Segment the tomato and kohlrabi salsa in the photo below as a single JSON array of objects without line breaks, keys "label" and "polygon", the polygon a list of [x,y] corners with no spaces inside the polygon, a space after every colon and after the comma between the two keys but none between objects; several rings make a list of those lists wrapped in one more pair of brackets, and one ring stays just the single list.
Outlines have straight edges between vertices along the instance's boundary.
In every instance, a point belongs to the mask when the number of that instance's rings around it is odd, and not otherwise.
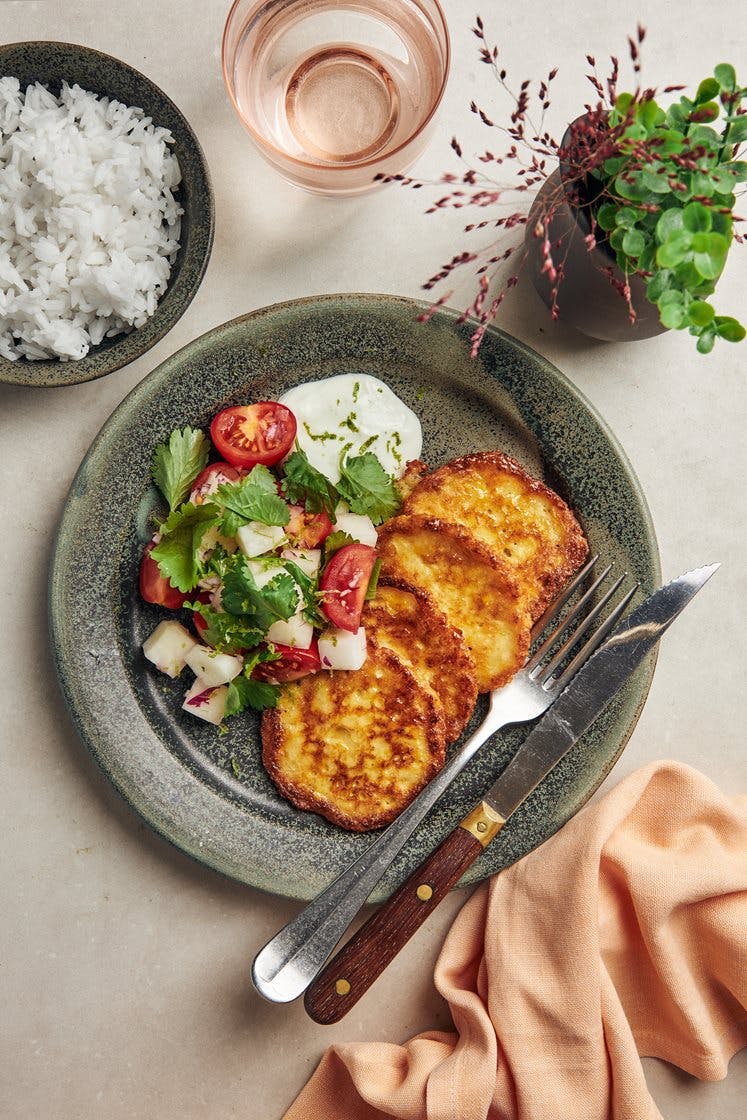
[{"label": "tomato and kohlrabi salsa", "polygon": [[360,620],[366,598],[373,596],[378,576],[377,525],[397,513],[401,503],[397,483],[408,462],[420,456],[422,439],[418,418],[385,384],[370,376],[341,375],[291,389],[282,399],[224,408],[211,420],[209,433],[189,427],[173,431],[168,441],[154,449],[150,473],[169,509],[141,557],[138,586],[143,599],[175,613],[163,619],[143,644],[145,657],[171,678],[191,669],[192,681],[184,697],[183,708],[214,725],[247,708],[259,710],[275,705],[282,684],[322,670],[356,670],[366,658],[366,636]]}]

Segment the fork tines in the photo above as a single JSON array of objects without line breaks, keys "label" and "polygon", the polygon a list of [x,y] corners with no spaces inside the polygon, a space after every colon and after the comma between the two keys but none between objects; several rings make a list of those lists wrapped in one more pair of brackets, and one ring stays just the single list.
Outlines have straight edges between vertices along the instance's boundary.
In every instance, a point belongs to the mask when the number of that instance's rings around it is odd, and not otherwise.
[{"label": "fork tines", "polygon": [[[630,588],[593,631],[559,675],[554,675],[583,636],[593,627],[628,576],[626,571],[612,584],[585,615],[585,610],[613,569],[609,564],[561,618],[554,630],[544,637],[546,628],[561,615],[563,609],[593,569],[599,558],[596,554],[579,571],[557,599],[550,605],[533,628],[533,639],[543,638],[538,647],[534,649],[525,668],[533,680],[548,690],[563,688],[581,664],[596,650],[613,628],[637,590],[637,584]],[[554,648],[567,632],[561,646]],[[553,651],[552,656],[548,661],[546,656]]]}]

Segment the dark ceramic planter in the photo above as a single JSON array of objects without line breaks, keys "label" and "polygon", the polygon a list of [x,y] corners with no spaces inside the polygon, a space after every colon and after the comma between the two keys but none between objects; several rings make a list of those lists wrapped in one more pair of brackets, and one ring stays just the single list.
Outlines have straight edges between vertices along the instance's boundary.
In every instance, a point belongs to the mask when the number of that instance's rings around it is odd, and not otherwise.
[{"label": "dark ceramic planter", "polygon": [[644,281],[636,276],[630,278],[631,297],[637,316],[635,324],[630,324],[626,300],[613,285],[604,270],[612,267],[621,282],[625,279],[616,264],[614,256],[607,246],[598,242],[590,250],[585,241],[591,229],[586,214],[570,204],[563,192],[561,172],[557,169],[543,184],[530,211],[525,236],[528,270],[535,288],[549,309],[552,304],[551,284],[546,273],[542,272],[542,239],[535,237],[533,232],[537,220],[550,198],[561,197],[550,222],[549,234],[555,263],[563,262],[565,274],[558,288],[557,304],[560,319],[588,336],[605,341],[630,341],[649,338],[664,332],[657,308],[646,299]]}]

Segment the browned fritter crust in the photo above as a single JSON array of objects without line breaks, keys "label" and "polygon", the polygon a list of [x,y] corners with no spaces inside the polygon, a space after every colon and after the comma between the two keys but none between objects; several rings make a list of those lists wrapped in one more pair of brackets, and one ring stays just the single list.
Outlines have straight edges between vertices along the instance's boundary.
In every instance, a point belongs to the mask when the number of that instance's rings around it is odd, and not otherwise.
[{"label": "browned fritter crust", "polygon": [[317,812],[339,826],[354,831],[365,831],[389,824],[443,766],[445,755],[444,721],[438,703],[394,653],[370,641],[366,663],[357,671],[320,672],[288,685],[281,694],[276,708],[264,711],[261,726],[264,765],[281,794],[299,808]]},{"label": "browned fritter crust", "polygon": [[587,557],[588,546],[581,527],[572,511],[556,493],[539,480],[530,476],[514,459],[498,450],[465,455],[424,476],[410,492],[404,504],[404,513],[448,520],[462,525],[496,554],[503,557],[514,572],[522,588],[522,598],[534,622],[539,617]]},{"label": "browned fritter crust", "polygon": [[406,499],[428,470],[427,464],[421,460],[410,460],[406,465],[405,471],[397,481],[396,486],[402,500]]},{"label": "browned fritter crust", "polygon": [[413,672],[421,684],[429,688],[442,706],[447,744],[457,739],[470,718],[478,693],[474,662],[461,632],[451,626],[443,613],[425,592],[403,582],[380,579],[375,597],[364,605],[362,621],[368,635],[379,645],[391,649]]},{"label": "browned fritter crust", "polygon": [[444,520],[415,515],[401,515],[381,525],[377,545],[382,563],[382,575],[388,579],[401,580],[425,591],[436,603],[451,625],[462,633],[474,661],[478,690],[488,691],[507,683],[525,661],[529,649],[531,620],[521,600],[518,581],[504,560],[460,525]]}]

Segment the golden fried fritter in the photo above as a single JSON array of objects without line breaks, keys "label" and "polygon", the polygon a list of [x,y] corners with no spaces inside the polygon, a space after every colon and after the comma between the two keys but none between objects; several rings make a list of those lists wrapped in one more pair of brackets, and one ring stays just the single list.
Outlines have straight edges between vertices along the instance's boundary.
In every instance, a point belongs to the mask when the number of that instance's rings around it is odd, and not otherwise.
[{"label": "golden fried fritter", "polygon": [[382,563],[382,574],[386,579],[401,580],[425,591],[444,614],[450,624],[462,633],[473,658],[479,691],[488,691],[507,683],[525,661],[529,646],[531,624],[528,612],[521,601],[518,581],[506,562],[464,528],[449,521],[415,515],[403,515],[386,522],[379,530],[378,548]]},{"label": "golden fried fritter", "polygon": [[355,831],[373,830],[390,822],[443,766],[445,755],[444,721],[436,700],[392,651],[369,643],[367,660],[359,671],[317,672],[285,687],[275,708],[264,711],[261,728],[264,765],[281,793],[297,807],[317,812],[340,826]]},{"label": "golden fried fritter", "polygon": [[412,491],[419,482],[428,469],[427,465],[421,460],[410,460],[406,465],[405,471],[397,481],[396,486],[400,496],[403,501],[407,498]]},{"label": "golden fried fritter", "polygon": [[374,598],[365,604],[362,619],[368,637],[373,638],[377,645],[393,650],[415,675],[419,682],[430,689],[443,709],[447,744],[458,738],[470,718],[477,696],[477,686],[474,662],[461,633],[449,624],[445,616],[426,593],[406,584],[380,580]]},{"label": "golden fried fritter", "polygon": [[573,513],[557,494],[537,479],[531,478],[515,460],[497,450],[471,454],[456,459],[427,475],[412,489],[404,504],[404,513],[448,520],[460,524],[495,553],[505,559],[519,581],[522,601],[534,622],[587,557],[588,548],[582,529]]}]

